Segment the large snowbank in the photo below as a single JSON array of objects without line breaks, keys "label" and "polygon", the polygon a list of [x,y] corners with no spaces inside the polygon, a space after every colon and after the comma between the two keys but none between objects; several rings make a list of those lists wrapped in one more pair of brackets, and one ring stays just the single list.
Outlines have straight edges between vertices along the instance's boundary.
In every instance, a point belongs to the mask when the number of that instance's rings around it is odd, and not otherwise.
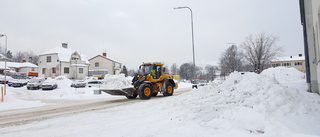
[{"label": "large snowbank", "polygon": [[[301,134],[320,135],[320,125],[318,121],[320,120],[320,99],[318,94],[307,93],[304,74],[295,69],[281,68],[274,69],[269,69],[259,75],[254,73],[246,73],[243,75],[237,72],[231,74],[226,81],[221,84],[212,86],[204,87],[198,90],[193,90],[189,93],[181,96],[170,106],[173,110],[177,110],[174,117],[180,119],[196,119],[200,127],[211,130],[203,131],[207,134],[199,134],[199,136],[209,134],[219,136],[247,136],[257,134],[263,134],[269,136],[291,136]],[[296,83],[294,85],[287,83]]]}]

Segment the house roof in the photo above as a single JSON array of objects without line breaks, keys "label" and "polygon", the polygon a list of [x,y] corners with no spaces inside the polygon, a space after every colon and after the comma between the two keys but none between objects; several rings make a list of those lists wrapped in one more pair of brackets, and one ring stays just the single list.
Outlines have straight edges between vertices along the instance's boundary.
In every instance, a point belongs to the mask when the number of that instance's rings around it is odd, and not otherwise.
[{"label": "house roof", "polygon": [[76,52],[80,55],[81,59],[81,61],[85,61],[87,65],[88,64],[89,64],[87,56],[80,53],[72,49],[68,48],[58,47],[56,47],[40,54],[40,56],[43,55],[53,54],[57,54],[60,61],[67,62],[69,62],[72,54],[75,52]]},{"label": "house roof", "polygon": [[[37,68],[38,66],[32,63],[28,62],[21,63],[17,62],[7,62],[6,66],[7,64],[7,69],[12,68]],[[0,62],[0,69],[4,69],[5,67],[5,62]]]},{"label": "house roof", "polygon": [[298,61],[305,60],[305,56],[289,56],[287,57],[278,57],[270,61],[273,61],[271,62],[278,61]]},{"label": "house roof", "polygon": [[102,57],[103,58],[111,61],[114,62],[121,64],[120,62],[115,61],[111,59],[101,55],[96,55],[98,56],[95,56],[89,59],[89,61],[97,57]]}]

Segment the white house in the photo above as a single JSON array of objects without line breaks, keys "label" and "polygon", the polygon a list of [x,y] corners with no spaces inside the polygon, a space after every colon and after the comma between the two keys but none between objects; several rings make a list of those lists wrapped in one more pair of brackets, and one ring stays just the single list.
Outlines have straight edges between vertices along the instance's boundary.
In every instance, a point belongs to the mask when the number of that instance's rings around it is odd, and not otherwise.
[{"label": "white house", "polygon": [[39,77],[54,77],[64,75],[69,78],[72,79],[82,79],[87,76],[88,76],[88,70],[89,64],[88,60],[86,56],[72,49],[68,48],[66,43],[62,43],[62,47],[56,47],[43,53],[39,55],[39,64],[38,62],[39,70]]},{"label": "white house", "polygon": [[90,64],[89,69],[90,71],[107,70],[109,75],[115,75],[120,74],[121,70],[122,64],[118,62],[111,59],[107,58],[107,54],[105,53],[101,54],[103,55],[98,55],[90,59],[89,60]]}]

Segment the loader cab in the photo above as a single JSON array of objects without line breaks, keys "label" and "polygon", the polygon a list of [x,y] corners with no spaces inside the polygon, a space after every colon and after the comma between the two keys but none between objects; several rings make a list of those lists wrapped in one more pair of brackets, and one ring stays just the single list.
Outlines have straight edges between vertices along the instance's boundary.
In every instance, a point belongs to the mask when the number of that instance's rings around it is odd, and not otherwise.
[{"label": "loader cab", "polygon": [[[156,64],[144,64],[140,66],[139,69],[139,74],[142,75],[148,75],[148,74],[152,75],[154,79],[159,79],[162,74],[161,73],[162,65]],[[152,74],[153,73],[155,74]]]}]

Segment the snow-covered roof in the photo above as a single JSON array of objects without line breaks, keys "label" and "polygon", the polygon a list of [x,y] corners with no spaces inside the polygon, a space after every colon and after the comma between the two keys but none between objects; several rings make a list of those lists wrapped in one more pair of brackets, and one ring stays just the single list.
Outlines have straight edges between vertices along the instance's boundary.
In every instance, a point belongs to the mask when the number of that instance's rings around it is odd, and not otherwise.
[{"label": "snow-covered roof", "polygon": [[97,57],[101,57],[105,59],[112,61],[110,62],[115,62],[121,64],[120,62],[116,61],[102,55],[98,55],[96,56],[95,56],[89,59],[90,60],[91,60]]},{"label": "snow-covered roof", "polygon": [[270,61],[274,61],[272,62],[277,61],[298,61],[305,60],[305,56],[290,56],[286,57],[278,57]]},{"label": "snow-covered roof", "polygon": [[[21,63],[17,62],[7,62],[6,66],[7,64],[7,69],[12,68],[37,68],[38,66],[32,63],[28,62]],[[0,62],[0,68],[3,69],[5,68],[5,62]]]},{"label": "snow-covered roof", "polygon": [[57,54],[60,61],[67,62],[69,62],[72,54],[75,52],[77,52],[80,56],[81,57],[81,61],[85,61],[87,65],[88,64],[89,64],[87,56],[80,53],[75,50],[68,48],[58,47],[56,47],[40,54],[40,56],[43,55],[53,54]]}]

